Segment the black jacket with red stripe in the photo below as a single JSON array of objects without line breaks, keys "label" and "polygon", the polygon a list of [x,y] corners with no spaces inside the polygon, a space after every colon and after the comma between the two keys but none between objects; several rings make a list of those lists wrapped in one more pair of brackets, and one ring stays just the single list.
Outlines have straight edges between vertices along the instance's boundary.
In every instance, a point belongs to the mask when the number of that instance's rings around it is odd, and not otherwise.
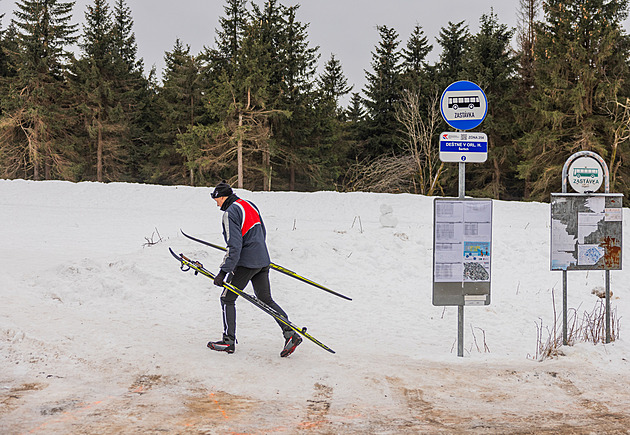
[{"label": "black jacket with red stripe", "polygon": [[223,235],[228,248],[220,268],[227,273],[231,272],[238,266],[250,268],[261,268],[270,265],[270,258],[265,240],[266,236],[266,229],[258,209],[253,203],[239,198],[234,193],[226,199],[221,208],[225,212],[222,219]]}]

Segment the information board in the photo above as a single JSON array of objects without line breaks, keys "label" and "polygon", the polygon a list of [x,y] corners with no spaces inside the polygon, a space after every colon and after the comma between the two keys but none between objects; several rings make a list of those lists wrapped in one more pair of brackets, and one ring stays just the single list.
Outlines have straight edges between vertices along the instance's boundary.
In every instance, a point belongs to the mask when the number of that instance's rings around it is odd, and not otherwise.
[{"label": "information board", "polygon": [[492,234],[492,199],[470,199],[436,198],[434,202],[433,273],[433,304],[438,306],[449,305],[488,305],[490,301]]},{"label": "information board", "polygon": [[551,251],[550,256],[551,270],[622,270],[622,217],[623,213],[622,204],[623,195],[619,193],[597,194],[562,193],[551,193]]}]

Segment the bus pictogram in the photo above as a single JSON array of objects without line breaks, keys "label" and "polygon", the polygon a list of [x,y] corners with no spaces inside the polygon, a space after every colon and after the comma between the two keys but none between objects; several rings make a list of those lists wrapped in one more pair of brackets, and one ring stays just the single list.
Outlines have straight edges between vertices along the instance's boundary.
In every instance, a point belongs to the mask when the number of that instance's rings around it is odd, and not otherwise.
[{"label": "bus pictogram", "polygon": [[577,178],[585,177],[596,178],[598,175],[598,169],[596,168],[592,168],[584,167],[582,168],[574,168],[573,171],[573,176]]},{"label": "bus pictogram", "polygon": [[461,107],[466,107],[471,110],[476,107],[480,107],[480,100],[479,96],[459,96],[457,97],[448,97],[448,108],[453,108],[451,109],[457,110]]}]

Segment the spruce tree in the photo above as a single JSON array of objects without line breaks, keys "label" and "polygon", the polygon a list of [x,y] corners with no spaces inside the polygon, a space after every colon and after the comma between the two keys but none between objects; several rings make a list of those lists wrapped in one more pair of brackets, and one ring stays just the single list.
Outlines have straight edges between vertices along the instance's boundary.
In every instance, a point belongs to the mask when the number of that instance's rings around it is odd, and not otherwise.
[{"label": "spruce tree", "polygon": [[[7,77],[16,73],[10,68],[9,51],[9,47],[11,39],[11,34],[7,35],[8,32],[0,27],[0,77]],[[5,17],[3,13],[0,17],[0,22]]]},{"label": "spruce tree", "polygon": [[[416,25],[413,30],[402,53],[402,86],[405,91],[403,95],[414,98],[414,94],[423,103],[418,106],[410,105],[419,110],[418,117],[425,120],[429,119],[431,110],[429,102],[433,101],[438,90],[434,78],[434,71],[429,65],[426,58],[433,48],[429,43],[421,26]],[[409,103],[409,97],[406,102]]]},{"label": "spruce tree", "polygon": [[[269,118],[273,111],[269,96],[269,83],[272,70],[270,66],[272,53],[269,32],[270,24],[261,17],[262,11],[254,5],[258,19],[253,19],[250,13],[242,31],[242,39],[238,42],[239,48],[230,68],[226,68],[226,59],[231,59],[234,55],[229,38],[233,33],[234,23],[240,22],[233,13],[237,8],[229,7],[225,8],[228,17],[220,21],[225,27],[217,30],[217,48],[206,49],[204,53],[204,80],[208,86],[209,112],[212,118],[204,136],[199,130],[196,138],[207,142],[204,150],[197,159],[200,166],[208,169],[208,175],[227,179],[241,188],[260,189],[268,186],[268,182],[261,182],[260,174],[268,173],[270,142],[271,138]],[[275,1],[272,6],[276,7]]]},{"label": "spruce tree", "polygon": [[113,24],[111,32],[113,51],[118,61],[122,63],[126,68],[128,73],[142,72],[143,64],[142,60],[137,60],[137,53],[138,49],[135,36],[133,29],[134,22],[131,14],[131,10],[124,0],[115,0],[112,18]]},{"label": "spruce tree", "polygon": [[70,54],[67,47],[76,41],[76,25],[70,23],[73,3],[54,0],[18,0],[16,4],[15,21],[17,49],[10,54],[10,64],[17,74],[10,80],[2,111],[8,121],[2,124],[3,133],[2,150],[2,176],[11,177],[17,176],[35,179],[74,178],[71,162],[73,152],[70,137],[71,113],[63,100],[65,87],[64,75]]},{"label": "spruce tree", "polygon": [[363,100],[358,92],[354,92],[351,96],[350,103],[346,112],[348,121],[354,123],[358,123],[364,120],[365,114],[365,110],[363,106]]},{"label": "spruce tree", "polygon": [[606,159],[615,176],[610,178],[626,190],[629,185],[628,174],[620,163],[630,157],[627,139],[621,142],[614,136],[618,129],[628,122],[627,116],[617,111],[619,102],[625,103],[627,96],[629,40],[621,25],[628,13],[628,0],[609,1],[603,0],[546,0],[543,4],[546,20],[538,26],[536,34],[534,86],[530,92],[532,113],[528,120],[527,133],[519,142],[524,155],[518,171],[526,183],[525,196],[529,199],[548,199],[549,192],[560,191],[562,167],[567,158],[576,151],[585,150],[594,151]]},{"label": "spruce tree", "polygon": [[433,48],[420,25],[416,25],[413,30],[407,42],[406,46],[402,51],[402,60],[403,88],[413,92],[417,92],[421,90],[427,91],[429,86],[427,72],[427,62],[426,58]]},{"label": "spruce tree", "polygon": [[468,25],[463,21],[455,23],[449,21],[447,26],[441,29],[437,40],[442,49],[439,60],[436,66],[439,79],[439,88],[444,89],[451,83],[465,78],[462,74],[465,62],[467,43],[470,36]]},{"label": "spruce tree", "polygon": [[[297,7],[285,7],[275,0],[270,0],[261,7],[254,3],[242,34],[238,55],[233,63],[234,73],[224,67],[225,61],[233,56],[229,35],[234,35],[235,14],[222,21],[222,29],[217,32],[217,49],[207,50],[210,72],[216,77],[210,100],[212,113],[220,121],[215,138],[216,145],[222,143],[236,148],[237,174],[238,186],[248,178],[250,185],[266,190],[270,189],[272,177],[278,180],[277,175],[288,169],[289,184],[281,187],[290,188],[293,169],[304,166],[299,164],[313,130],[313,81],[316,59],[316,49],[309,48],[306,36],[306,25],[296,19]],[[262,175],[262,180],[251,179],[257,173]],[[225,8],[226,12],[230,13],[238,8]],[[224,156],[232,155],[225,151]]]},{"label": "spruce tree", "polygon": [[519,72],[521,79],[522,92],[527,92],[533,85],[534,63],[534,50],[536,38],[536,26],[541,7],[541,0],[519,0],[519,8],[518,12],[519,20],[517,30],[517,39],[519,59]]},{"label": "spruce tree", "polygon": [[93,4],[86,6],[85,21],[80,41],[81,57],[73,62],[70,82],[75,106],[83,121],[75,130],[81,154],[81,178],[99,181],[141,181],[141,166],[145,164],[146,150],[142,149],[139,121],[143,103],[141,95],[145,96],[146,82],[142,76],[141,63],[135,60],[136,47],[129,10],[122,0],[117,0],[116,7],[112,12],[106,0],[93,0]]},{"label": "spruce tree", "polygon": [[308,183],[310,179],[318,178],[316,167],[310,163],[312,153],[317,151],[318,146],[312,139],[317,123],[314,107],[316,95],[314,85],[314,80],[316,72],[316,64],[319,58],[318,47],[309,47],[307,29],[308,25],[297,20],[296,13],[300,5],[285,8],[282,14],[282,25],[280,29],[280,45],[275,52],[280,59],[282,80],[275,84],[279,92],[279,97],[276,101],[275,109],[291,113],[291,117],[273,117],[275,126],[274,135],[280,156],[285,163],[289,177],[288,190],[296,190],[296,177],[301,176],[305,177],[303,182]]},{"label": "spruce tree", "polygon": [[349,86],[347,79],[344,74],[341,63],[332,53],[330,58],[324,65],[323,72],[317,79],[317,84],[322,100],[329,102],[334,106],[332,113],[341,120],[343,120],[344,114],[343,107],[340,106],[340,100],[352,90],[353,86]]},{"label": "spruce tree", "polygon": [[86,6],[85,21],[79,45],[82,52],[81,57],[72,63],[70,79],[71,90],[75,104],[82,121],[74,131],[78,142],[82,170],[79,175],[81,179],[95,180],[99,182],[117,180],[121,171],[119,164],[121,157],[115,132],[120,127],[113,119],[117,117],[113,112],[117,104],[113,82],[115,73],[112,52],[113,46],[111,36],[112,27],[111,14],[106,0],[94,0],[94,4]]},{"label": "spruce tree", "polygon": [[138,49],[135,34],[133,29],[134,23],[131,10],[124,0],[115,0],[112,15],[113,26],[112,31],[113,50],[116,69],[115,85],[119,100],[120,113],[124,115],[127,125],[125,133],[121,138],[121,144],[126,156],[126,178],[132,181],[140,181],[146,178],[145,162],[151,152],[146,124],[143,119],[151,118],[149,103],[152,97],[148,82],[144,75],[144,60],[137,57]]},{"label": "spruce tree", "polygon": [[252,10],[250,14],[249,38],[253,37],[254,33],[258,39],[257,48],[260,52],[258,57],[260,66],[268,70],[268,82],[266,103],[268,107],[276,107],[278,101],[282,96],[284,89],[283,81],[284,77],[284,67],[283,62],[285,59],[281,51],[283,46],[284,14],[287,7],[279,3],[278,0],[269,0],[264,2],[264,6],[262,9],[256,4],[252,3]]},{"label": "spruce tree", "polygon": [[366,117],[366,111],[364,105],[364,100],[358,92],[353,92],[350,97],[350,101],[345,112],[345,116],[346,120],[344,128],[347,133],[349,139],[353,145],[348,153],[348,157],[349,163],[355,162],[360,156],[359,150],[363,148],[361,141],[362,134]]},{"label": "spruce tree", "polygon": [[[15,33],[15,25],[11,24],[8,29],[5,30],[0,28],[0,115],[1,117],[6,106],[5,100],[7,95],[11,79],[10,78],[15,76],[16,72],[15,68],[11,64],[10,53],[17,51],[17,47]],[[0,21],[4,16],[4,14],[0,15]]]},{"label": "spruce tree", "polygon": [[266,120],[255,115],[264,105],[268,73],[258,66],[264,61],[265,54],[260,49],[260,30],[262,23],[249,20],[249,14],[242,1],[228,0],[224,9],[226,16],[219,19],[221,27],[216,29],[215,48],[206,48],[203,55],[202,73],[205,86],[208,90],[209,112],[211,116],[211,121],[208,127],[208,152],[201,153],[198,160],[203,167],[215,169],[207,175],[227,179],[240,188],[246,187],[246,179],[250,179],[252,171],[257,171],[260,163],[253,163],[254,138],[265,138],[267,133],[260,135],[252,131],[259,127],[266,131]]},{"label": "spruce tree", "polygon": [[176,164],[177,160],[174,154],[176,140],[179,136],[179,145],[178,152],[185,156],[188,175],[188,183],[193,186],[202,180],[201,175],[197,170],[195,159],[199,152],[195,148],[196,141],[188,141],[189,137],[185,135],[192,131],[197,124],[204,111],[204,103],[202,99],[202,89],[200,85],[200,69],[198,60],[191,54],[189,45],[184,46],[178,38],[172,50],[165,53],[165,68],[163,76],[163,85],[159,93],[160,109],[162,116],[162,123],[160,127],[160,137],[162,145],[161,157]]},{"label": "spruce tree", "polygon": [[366,72],[367,84],[364,90],[365,98],[364,102],[367,118],[365,122],[365,128],[362,134],[366,141],[364,157],[372,158],[399,153],[402,149],[398,133],[400,125],[395,116],[396,106],[401,99],[402,84],[401,73],[401,54],[397,48],[400,44],[398,33],[392,28],[385,26],[377,26],[381,40],[372,55],[372,72]]},{"label": "spruce tree", "polygon": [[241,47],[245,29],[247,24],[248,12],[246,6],[248,0],[226,0],[226,4],[224,7],[225,17],[220,17],[219,20],[220,27],[216,30],[215,42],[216,46],[214,58],[215,62],[214,69],[218,66],[227,73],[228,77],[233,77],[235,71],[238,54]]},{"label": "spruce tree", "polygon": [[340,105],[340,100],[352,90],[352,86],[349,86],[340,62],[333,54],[325,64],[322,74],[317,78],[317,95],[314,106],[314,126],[311,137],[312,144],[307,150],[308,152],[306,158],[314,170],[311,171],[312,177],[311,181],[312,187],[319,189],[329,189],[343,183],[342,177],[347,170],[351,157],[350,152],[354,145],[354,132],[351,127],[351,123],[346,121],[345,109]]},{"label": "spruce tree", "polygon": [[516,70],[517,64],[510,45],[514,30],[509,30],[506,25],[499,22],[498,17],[493,11],[480,17],[480,31],[470,38],[466,52],[467,59],[463,71],[464,77],[480,86],[484,91],[489,102],[487,115],[479,129],[488,135],[488,162],[483,165],[473,165],[468,172],[467,190],[476,195],[513,199],[520,196],[522,192],[516,182],[516,168],[518,157],[512,142],[515,132],[515,115],[513,111],[517,106],[514,97],[517,93]]}]

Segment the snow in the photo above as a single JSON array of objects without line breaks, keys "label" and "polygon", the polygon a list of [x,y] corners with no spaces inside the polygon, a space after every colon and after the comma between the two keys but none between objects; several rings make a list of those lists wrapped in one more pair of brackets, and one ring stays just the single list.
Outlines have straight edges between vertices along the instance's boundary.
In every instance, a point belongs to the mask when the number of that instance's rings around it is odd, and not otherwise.
[{"label": "snow", "polygon": [[[242,299],[238,301],[237,349],[233,356],[208,350],[205,342],[220,338],[222,329],[219,291],[206,277],[181,272],[168,247],[202,262],[211,271],[216,272],[224,254],[184,238],[179,230],[223,246],[219,211],[206,188],[141,185],[0,180],[0,239],[3,243],[0,267],[0,433],[402,433],[435,432],[509,433],[539,430],[552,432],[624,432],[630,422],[630,347],[625,326],[629,311],[629,269],[611,272],[612,305],[620,323],[620,338],[609,345],[584,343],[562,348],[562,356],[542,361],[535,359],[540,326],[545,339],[554,321],[553,292],[557,313],[561,313],[562,273],[549,271],[549,204],[494,201],[491,305],[465,308],[464,357],[457,357],[457,308],[432,306],[432,198],[410,194],[255,192],[236,190],[240,197],[252,200],[260,209],[267,228],[272,261],[353,298],[350,302],[272,271],[272,294],[294,322],[336,351],[334,356],[306,340],[289,359],[278,357],[283,344],[282,332],[270,317]],[[568,272],[568,307],[590,312],[598,301],[591,291],[604,286],[604,272]],[[629,210],[623,209],[624,232],[628,234]],[[630,257],[626,243],[622,257]]]}]

